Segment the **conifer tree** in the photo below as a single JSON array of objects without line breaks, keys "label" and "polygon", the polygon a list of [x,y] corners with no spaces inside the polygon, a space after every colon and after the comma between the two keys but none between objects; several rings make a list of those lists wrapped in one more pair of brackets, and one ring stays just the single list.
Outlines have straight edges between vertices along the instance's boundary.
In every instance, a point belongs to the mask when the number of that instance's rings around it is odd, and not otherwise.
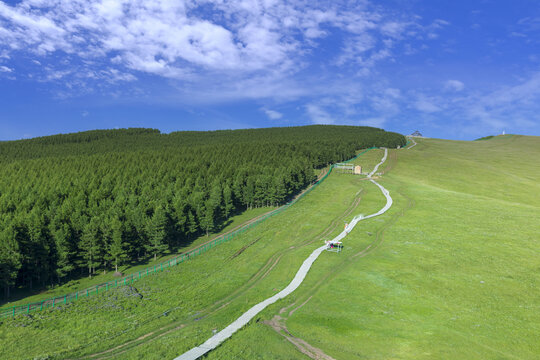
[{"label": "conifer tree", "polygon": [[127,255],[123,238],[123,226],[121,221],[116,217],[112,222],[112,238],[110,243],[108,247],[108,254],[110,258],[114,263],[115,267],[115,272],[118,273],[118,265],[126,259]]},{"label": "conifer tree", "polygon": [[233,194],[231,189],[229,185],[227,184],[226,183],[223,189],[223,214],[224,218],[228,218],[231,214],[234,208],[233,198]]},{"label": "conifer tree", "polygon": [[56,254],[57,261],[56,262],[56,275],[59,281],[64,278],[75,268],[75,264],[73,260],[74,251],[71,248],[70,240],[71,236],[69,225],[65,224],[61,224],[59,228],[53,231],[53,237],[55,242]]},{"label": "conifer tree", "polygon": [[14,285],[18,272],[21,267],[21,256],[16,239],[15,231],[10,227],[9,227],[0,232],[0,285],[4,290],[6,299],[8,299],[10,294],[10,287]]},{"label": "conifer tree", "polygon": [[90,279],[95,271],[95,268],[98,263],[98,254],[100,250],[98,240],[98,227],[96,219],[92,218],[88,224],[84,228],[83,233],[81,237],[80,247],[82,254],[83,258],[88,269]]},{"label": "conifer tree", "polygon": [[155,210],[153,216],[147,220],[147,231],[149,242],[146,247],[149,252],[154,255],[154,262],[157,258],[157,255],[163,253],[167,249],[167,245],[164,242],[166,235],[165,229],[166,225],[166,220],[165,210],[159,205]]}]

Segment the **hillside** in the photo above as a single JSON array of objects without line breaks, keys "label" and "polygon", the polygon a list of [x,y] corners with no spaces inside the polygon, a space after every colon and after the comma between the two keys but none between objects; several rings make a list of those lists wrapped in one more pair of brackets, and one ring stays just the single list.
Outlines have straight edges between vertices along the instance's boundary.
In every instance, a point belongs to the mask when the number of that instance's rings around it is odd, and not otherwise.
[{"label": "hillside", "polygon": [[341,126],[307,126],[301,127],[161,134],[157,130],[141,129],[99,130],[0,143],[0,274],[0,286],[9,300],[9,288],[39,289],[72,279],[118,269],[118,265],[143,261],[177,249],[187,244],[199,235],[221,230],[233,215],[249,208],[282,205],[314,181],[314,170],[352,156],[357,149],[373,146],[396,146],[405,144],[405,137],[376,128]]},{"label": "hillside", "polygon": [[[537,335],[540,329],[539,302],[536,290],[540,284],[537,229],[540,207],[538,179],[540,172],[534,161],[540,154],[540,139],[536,137],[506,136],[475,142],[462,142],[417,138],[418,145],[410,150],[391,150],[378,181],[390,191],[395,203],[387,214],[362,222],[348,235],[343,253],[323,253],[313,266],[303,284],[290,296],[269,307],[237,334],[208,355],[209,359],[255,358],[266,359],[307,359],[306,348],[334,359],[395,358],[419,359],[448,358],[472,358],[491,359],[510,358],[535,359],[540,352]],[[0,334],[3,344],[0,357],[21,358],[47,355],[53,358],[102,358],[135,359],[173,358],[210,337],[214,329],[222,329],[254,304],[284,288],[307,256],[326,239],[334,237],[355,214],[371,214],[382,206],[384,198],[378,190],[361,176],[333,173],[318,187],[289,209],[202,256],[154,277],[55,309],[1,321]],[[370,168],[380,154],[380,149],[361,155],[355,162]]]}]

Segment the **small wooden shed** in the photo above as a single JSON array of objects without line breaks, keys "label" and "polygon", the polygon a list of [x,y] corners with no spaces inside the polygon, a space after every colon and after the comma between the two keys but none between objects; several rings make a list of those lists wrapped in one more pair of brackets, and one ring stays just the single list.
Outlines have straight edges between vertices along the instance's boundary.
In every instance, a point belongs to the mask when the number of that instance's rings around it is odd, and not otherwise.
[{"label": "small wooden shed", "polygon": [[360,165],[356,165],[354,168],[354,174],[357,175],[363,174],[362,173],[362,169]]}]

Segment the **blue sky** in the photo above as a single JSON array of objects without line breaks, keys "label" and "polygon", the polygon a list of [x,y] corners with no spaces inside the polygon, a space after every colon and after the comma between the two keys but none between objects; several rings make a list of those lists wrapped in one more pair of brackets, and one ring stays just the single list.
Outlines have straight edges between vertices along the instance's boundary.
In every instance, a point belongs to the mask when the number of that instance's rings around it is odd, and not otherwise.
[{"label": "blue sky", "polygon": [[148,0],[140,1],[25,0],[21,1],[0,1],[0,141],[100,128],[133,127],[152,127],[167,132],[178,130],[201,130],[317,124],[370,125],[406,134],[419,129],[425,136],[467,140],[500,132],[540,135],[540,4],[535,0],[462,1],[412,0],[356,1],[236,0],[199,1]]}]

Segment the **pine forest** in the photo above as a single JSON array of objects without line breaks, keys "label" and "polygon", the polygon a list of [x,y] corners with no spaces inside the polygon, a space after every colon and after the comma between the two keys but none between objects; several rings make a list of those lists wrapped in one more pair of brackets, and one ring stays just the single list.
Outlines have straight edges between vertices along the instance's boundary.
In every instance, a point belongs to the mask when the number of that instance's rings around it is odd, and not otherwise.
[{"label": "pine forest", "polygon": [[316,125],[300,127],[194,132],[177,132],[162,134],[157,130],[136,128],[112,130],[98,130],[0,143],[0,284],[7,298],[13,288],[38,289],[102,271],[116,271],[119,265],[149,259],[188,243],[195,237],[219,230],[229,217],[248,208],[284,204],[316,180],[316,169],[353,157],[358,150],[374,146],[394,148],[406,144],[403,135],[368,127]]}]

